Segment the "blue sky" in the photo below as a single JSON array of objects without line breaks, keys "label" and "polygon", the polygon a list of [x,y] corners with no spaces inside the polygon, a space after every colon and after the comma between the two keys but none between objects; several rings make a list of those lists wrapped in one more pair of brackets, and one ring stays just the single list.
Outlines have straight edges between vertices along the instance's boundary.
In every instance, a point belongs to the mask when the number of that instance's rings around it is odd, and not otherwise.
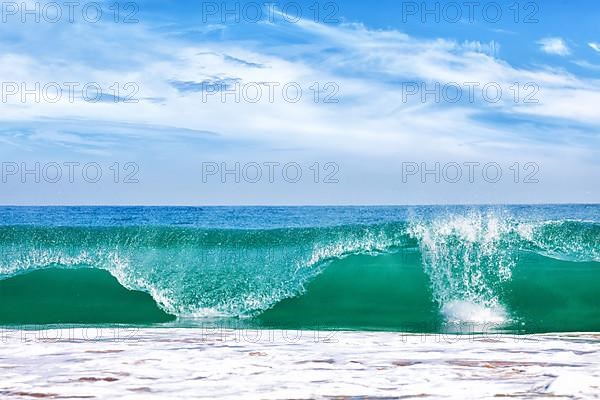
[{"label": "blue sky", "polygon": [[[3,8],[0,41],[0,72],[3,84],[0,136],[2,165],[2,204],[403,204],[599,202],[600,54],[600,5],[596,2],[530,1],[460,2],[334,2],[294,1],[266,5],[262,2],[228,2],[224,17],[224,2],[149,1],[120,4],[116,23],[113,2],[101,2],[102,16],[96,23],[82,17],[83,2],[69,22],[66,12],[53,24],[50,2],[26,2],[30,10],[46,10],[38,22],[21,10]],[[219,172],[206,177],[207,165],[232,168],[259,165],[263,176],[256,183]],[[96,164],[104,177],[94,184],[78,176],[69,181],[64,163]],[[266,177],[271,163],[299,165],[303,178],[291,183],[278,170],[272,180]],[[22,171],[34,169],[60,165],[63,179],[53,182]],[[78,89],[94,81],[103,94],[94,103]],[[493,183],[480,169],[489,164],[499,166],[503,178]],[[32,93],[22,99],[23,89],[37,86],[52,88],[38,100]],[[303,94],[294,102],[281,91],[290,85],[301,88]],[[459,164],[463,177],[456,182],[444,174]],[[48,100],[57,84],[63,92],[59,101]],[[479,163],[473,179],[467,179],[469,163]],[[129,172],[135,172],[134,182],[121,182]],[[79,84],[69,98],[68,84]],[[254,102],[256,86],[264,96]],[[438,168],[437,176],[420,171]],[[407,176],[407,166],[421,169]],[[454,101],[457,86],[463,95]]]}]

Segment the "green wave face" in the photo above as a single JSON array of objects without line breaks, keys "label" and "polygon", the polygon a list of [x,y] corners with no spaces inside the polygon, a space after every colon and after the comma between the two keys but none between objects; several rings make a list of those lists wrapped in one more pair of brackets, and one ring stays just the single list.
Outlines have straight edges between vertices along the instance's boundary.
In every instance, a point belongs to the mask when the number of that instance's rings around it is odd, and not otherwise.
[{"label": "green wave face", "polygon": [[439,331],[450,325],[472,324],[478,329],[487,324],[497,328],[531,332],[600,330],[600,307],[596,292],[600,282],[600,225],[581,221],[521,222],[478,212],[426,220],[313,228],[250,229],[242,230],[163,226],[111,227],[2,226],[0,232],[0,323],[163,323],[176,315],[178,324],[202,324],[215,320],[257,327]]},{"label": "green wave face", "polygon": [[495,287],[494,301],[500,302],[493,308],[474,307],[473,303],[457,301],[453,308],[441,306],[435,301],[430,279],[423,269],[419,253],[404,255],[358,256],[334,262],[318,277],[308,284],[304,293],[297,297],[284,300],[257,317],[260,326],[285,329],[304,328],[388,330],[408,332],[445,332],[449,331],[478,332],[489,330],[503,330],[522,333],[536,332],[583,331],[598,331],[600,327],[600,306],[597,290],[600,279],[600,264],[593,262],[568,262],[531,254],[522,254],[523,258],[516,263],[512,279],[504,282]]},{"label": "green wave face", "polygon": [[0,323],[33,325],[38,324],[75,323],[101,324],[110,323],[157,323],[171,321],[175,317],[166,313],[158,307],[150,295],[144,292],[128,290],[119,284],[116,279],[107,272],[102,270],[85,268],[74,270],[50,268],[12,277],[0,282],[0,291],[2,298],[0,302]]},{"label": "green wave face", "polygon": [[405,253],[387,254],[377,256],[359,255],[332,262],[322,274],[308,284],[303,294],[297,297],[285,299],[256,318],[259,326],[286,329],[300,328],[311,329],[376,329],[410,331],[430,331],[440,326],[444,322],[437,306],[433,301],[428,277],[421,266],[419,253],[415,251]]}]

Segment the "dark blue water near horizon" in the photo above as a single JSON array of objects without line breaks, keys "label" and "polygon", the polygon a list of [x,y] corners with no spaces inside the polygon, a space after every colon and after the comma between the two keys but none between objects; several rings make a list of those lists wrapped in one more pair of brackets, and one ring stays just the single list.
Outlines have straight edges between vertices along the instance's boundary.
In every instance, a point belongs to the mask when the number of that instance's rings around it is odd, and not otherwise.
[{"label": "dark blue water near horizon", "polygon": [[480,205],[418,206],[0,206],[0,225],[81,226],[162,226],[167,225],[187,227],[226,229],[264,229],[298,227],[321,227],[347,225],[366,225],[406,221],[412,218],[432,218],[474,211],[487,213],[491,212],[525,221],[574,220],[600,222],[600,204],[565,204],[563,205]]}]

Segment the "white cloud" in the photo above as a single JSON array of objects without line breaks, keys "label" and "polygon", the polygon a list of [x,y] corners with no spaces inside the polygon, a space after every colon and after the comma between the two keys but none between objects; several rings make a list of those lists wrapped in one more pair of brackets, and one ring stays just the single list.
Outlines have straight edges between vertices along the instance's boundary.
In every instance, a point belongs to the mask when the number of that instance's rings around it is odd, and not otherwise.
[{"label": "white cloud", "polygon": [[588,69],[594,71],[600,71],[600,65],[591,63],[585,60],[577,60],[572,62],[574,63],[574,64],[580,67]]},{"label": "white cloud", "polygon": [[[375,31],[358,24],[330,26],[309,21],[302,21],[286,28],[300,30],[303,37],[316,38],[309,43],[291,44],[284,48],[266,43],[255,45],[230,39],[195,43],[184,42],[138,27],[136,32],[141,41],[155,44],[153,51],[137,55],[145,61],[141,68],[139,64],[128,67],[108,61],[104,68],[87,65],[86,60],[73,60],[67,69],[62,62],[37,63],[35,56],[4,55],[0,60],[0,75],[13,81],[36,82],[101,82],[105,88],[116,82],[136,82],[141,90],[137,98],[162,98],[161,102],[141,101],[137,104],[89,103],[62,101],[56,104],[22,103],[13,95],[2,119],[77,118],[92,120],[108,119],[116,122],[147,123],[195,130],[219,132],[230,138],[265,140],[277,146],[311,145],[321,147],[369,150],[373,153],[391,151],[411,143],[420,143],[420,148],[440,148],[433,143],[442,141],[458,152],[471,151],[463,143],[468,135],[468,143],[494,142],[500,147],[515,147],[520,140],[519,133],[477,118],[483,113],[505,113],[525,117],[549,117],[600,125],[600,118],[594,105],[600,102],[598,83],[581,80],[565,72],[545,69],[519,69],[496,57],[498,44],[421,39],[396,31]],[[257,103],[220,101],[220,95],[211,96],[211,101],[203,101],[201,92],[181,93],[168,82],[188,82],[197,85],[215,77],[232,77],[242,82],[298,82],[305,92],[299,104],[282,101],[280,90],[276,102],[261,101]],[[437,82],[441,84],[479,82],[478,101],[449,105],[442,102],[422,102],[419,94],[412,96],[408,102],[403,100],[401,82],[426,82],[429,89]],[[337,104],[315,104],[310,88],[315,83],[335,82],[339,87]],[[503,97],[497,104],[481,101],[481,87],[492,82],[502,88]],[[523,87],[530,82],[540,87],[533,97],[540,101],[536,104],[523,104],[524,97],[533,93],[533,89]],[[520,85],[520,102],[513,101],[515,81]],[[388,142],[388,146],[374,145],[373,137]],[[112,32],[97,40],[108,41],[116,32]],[[326,49],[329,57],[318,57]]]},{"label": "white cloud", "polygon": [[[233,36],[209,40],[211,36],[192,41],[146,28],[143,24],[130,28],[88,32],[91,28],[83,26],[81,35],[74,35],[67,50],[51,59],[33,50],[28,54],[15,51],[0,56],[0,77],[3,81],[28,82],[28,88],[36,82],[97,82],[108,88],[115,82],[136,82],[140,89],[138,99],[162,99],[129,104],[70,102],[65,98],[56,104],[23,102],[16,95],[9,98],[0,121],[21,121],[52,142],[71,147],[81,146],[81,139],[68,135],[68,131],[81,132],[85,138],[87,130],[76,127],[42,131],[37,121],[47,118],[88,121],[97,134],[106,137],[106,130],[98,128],[98,121],[142,127],[138,129],[112,129],[113,135],[94,144],[93,151],[106,150],[106,143],[118,143],[124,136],[137,137],[150,126],[156,126],[172,142],[174,127],[191,132],[218,132],[224,140],[260,143],[262,149],[301,148],[314,153],[315,149],[353,155],[345,158],[369,163],[371,170],[390,171],[389,160],[519,160],[532,161],[561,159],[575,173],[598,147],[588,145],[590,140],[548,125],[556,121],[565,126],[588,125],[591,133],[600,131],[600,119],[596,105],[600,103],[600,82],[544,67],[518,68],[498,57],[498,44],[475,41],[459,43],[454,40],[417,38],[395,30],[372,30],[360,24],[333,26],[304,20],[294,25],[259,24],[256,29],[274,29],[304,40],[285,44],[238,40]],[[182,94],[171,82],[187,82],[193,87],[216,78],[239,79],[241,83],[261,82],[298,82],[305,92],[299,103],[282,102],[281,87],[277,90],[274,102],[268,101],[267,91],[258,103],[222,101],[219,93],[204,101],[201,91],[191,90]],[[477,82],[476,102],[469,102],[466,88],[461,101],[455,104],[431,101],[423,102],[418,94],[403,102],[402,82],[425,82],[430,90],[437,82],[441,84]],[[324,96],[323,84],[334,81],[339,87],[337,104],[314,103],[311,87],[318,81]],[[481,102],[482,87],[489,83],[500,85],[503,95],[497,103]],[[106,45],[99,62],[80,56],[92,36],[94,48]],[[188,141],[174,162],[199,157],[200,146]],[[562,39],[554,39],[563,46],[547,42],[555,55],[568,50]],[[529,83],[539,86],[532,98],[539,100],[537,104],[524,104],[525,97],[534,93]],[[125,47],[131,47],[131,63],[121,63]],[[146,133],[144,140],[157,143],[156,134]],[[502,124],[504,117],[525,123]],[[519,101],[514,101],[516,81],[519,85]],[[223,157],[230,157],[227,149],[219,149]],[[153,43],[151,49],[135,43]],[[33,30],[22,33],[43,36]],[[259,160],[257,149],[250,154]],[[563,158],[566,148],[573,153]],[[13,142],[25,139],[10,137]]]},{"label": "white cloud", "polygon": [[597,52],[600,52],[600,43],[595,42],[591,42],[587,44],[591,47],[591,48]]},{"label": "white cloud", "polygon": [[566,56],[570,54],[570,50],[567,45],[564,39],[555,37],[551,37],[545,38],[537,42],[541,46],[541,50],[546,53],[551,54],[562,56]]}]

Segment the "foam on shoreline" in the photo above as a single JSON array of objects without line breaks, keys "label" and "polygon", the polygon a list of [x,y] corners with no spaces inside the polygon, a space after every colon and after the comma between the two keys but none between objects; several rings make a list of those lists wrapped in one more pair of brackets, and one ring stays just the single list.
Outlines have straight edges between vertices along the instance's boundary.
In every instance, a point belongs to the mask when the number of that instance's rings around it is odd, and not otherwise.
[{"label": "foam on shoreline", "polygon": [[504,397],[525,398],[540,396],[594,398],[600,391],[600,333],[576,333],[514,336],[510,335],[457,335],[447,334],[427,335],[384,332],[349,332],[156,328],[66,328],[45,330],[2,330],[0,367],[3,375],[0,390],[2,398],[71,398],[89,396],[93,398],[150,398],[301,399],[335,397],[431,397],[480,398]]}]

